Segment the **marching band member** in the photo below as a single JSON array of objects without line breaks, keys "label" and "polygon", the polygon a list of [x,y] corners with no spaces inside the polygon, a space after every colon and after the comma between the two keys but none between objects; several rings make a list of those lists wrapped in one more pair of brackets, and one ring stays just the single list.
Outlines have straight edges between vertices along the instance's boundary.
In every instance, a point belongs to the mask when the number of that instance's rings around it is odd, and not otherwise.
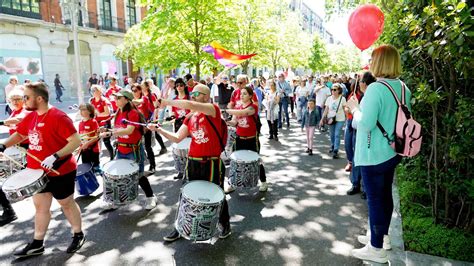
[{"label": "marching band member", "polygon": [[[102,87],[99,85],[92,85],[91,90],[94,96],[90,100],[90,104],[94,105],[96,121],[98,122],[100,127],[104,127],[110,129],[111,127],[111,116],[112,106],[110,102],[106,97],[102,96]],[[110,141],[110,137],[103,138],[103,142],[107,149],[109,154],[110,160],[113,160],[114,156],[114,150],[112,146]]]},{"label": "marching band member", "polygon": [[[226,112],[231,115],[233,115],[233,120],[228,122],[229,125],[236,126],[236,131],[237,137],[235,143],[235,150],[250,150],[259,153],[260,151],[260,144],[258,136],[256,123],[258,118],[258,107],[256,103],[252,102],[253,90],[248,87],[242,87],[240,94],[240,101],[241,103],[237,109],[227,109]],[[265,170],[262,164],[260,162],[260,178],[261,184],[259,191],[263,192],[267,191],[268,187],[266,180]],[[235,187],[229,185],[226,190],[226,194],[235,190]]]},{"label": "marching band member", "polygon": [[2,144],[0,144],[0,151],[3,152],[6,148],[14,145],[28,138],[30,143],[28,152],[43,162],[34,161],[32,156],[27,157],[28,168],[35,169],[44,169],[48,172],[54,167],[60,173],[47,172],[49,181],[43,191],[32,196],[36,212],[35,217],[34,240],[24,248],[13,255],[20,257],[24,257],[44,254],[43,242],[51,217],[50,209],[53,196],[62,207],[63,212],[70,224],[74,233],[72,242],[67,249],[67,253],[73,253],[80,249],[85,241],[85,237],[82,231],[82,221],[79,207],[73,198],[77,164],[71,153],[80,146],[80,140],[72,121],[64,112],[48,104],[49,98],[48,90],[44,83],[37,82],[25,85],[24,96],[25,106],[27,110],[33,111],[24,118],[17,126],[17,131]]},{"label": "marching band member", "polygon": [[[198,180],[205,180],[218,185],[223,189],[225,170],[225,166],[220,158],[221,148],[218,144],[220,140],[221,125],[220,110],[216,104],[209,103],[210,97],[210,89],[205,85],[197,84],[191,94],[193,101],[185,100],[169,100],[163,99],[159,100],[161,107],[172,106],[184,109],[188,109],[192,111],[192,115],[187,116],[184,120],[182,125],[176,133],[171,132],[155,125],[149,125],[148,128],[158,132],[171,141],[177,143],[190,135],[192,139],[188,155],[187,168],[186,175],[189,181]],[[231,234],[230,219],[227,201],[224,199],[222,211],[219,218],[219,223],[224,227],[218,238],[226,238]],[[176,229],[174,229],[168,236],[164,237],[164,241],[171,242],[177,240],[180,236]]]},{"label": "marching band member", "polygon": [[[9,134],[12,135],[16,132],[16,125],[23,120],[24,117],[31,112],[23,108],[23,89],[13,89],[8,96],[10,104],[12,107],[12,111],[9,118],[3,121],[0,121],[0,125],[10,126]],[[2,216],[0,218],[0,226],[7,224],[17,219],[17,216],[11,204],[6,197],[4,192],[0,188],[0,205],[2,206],[3,210]],[[26,149],[28,148],[28,141],[27,139],[20,143],[20,146]]]},{"label": "marching band member", "polygon": [[[174,97],[174,100],[190,100],[190,97],[188,89],[183,79],[181,78],[177,78],[175,84],[175,89],[174,87],[176,97]],[[178,132],[179,129],[183,123],[184,120],[186,116],[190,111],[189,109],[185,109],[173,106],[172,107],[172,112],[175,119],[174,122],[174,132]],[[185,173],[179,172],[177,176],[173,179],[182,179],[184,174]]]},{"label": "marching band member", "polygon": [[79,124],[79,133],[84,140],[82,143],[80,148],[81,150],[82,163],[88,163],[93,165],[94,172],[101,174],[99,157],[100,153],[99,144],[99,140],[98,136],[99,126],[98,122],[94,119],[95,113],[94,107],[90,104],[81,104],[79,107],[80,113],[82,117],[82,120]]},{"label": "marching band member", "polygon": [[[157,199],[154,194],[148,179],[144,174],[144,148],[141,140],[143,133],[143,127],[130,124],[123,124],[124,120],[137,123],[141,123],[145,122],[143,118],[140,117],[140,113],[132,102],[134,98],[131,92],[123,90],[112,95],[116,96],[116,102],[118,110],[115,116],[114,127],[111,132],[105,132],[101,133],[101,136],[110,136],[110,133],[117,138],[117,159],[127,159],[136,161],[139,165],[139,184],[145,193],[146,197],[145,208],[147,210],[151,210],[157,206]],[[113,204],[106,204],[105,209],[117,209],[118,207]]]}]

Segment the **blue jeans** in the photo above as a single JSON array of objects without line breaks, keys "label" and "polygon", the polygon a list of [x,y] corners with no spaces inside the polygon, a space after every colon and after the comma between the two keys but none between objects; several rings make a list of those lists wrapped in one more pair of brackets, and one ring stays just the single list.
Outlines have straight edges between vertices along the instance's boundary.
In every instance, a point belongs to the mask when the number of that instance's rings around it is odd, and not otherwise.
[{"label": "blue jeans", "polygon": [[[142,143],[140,143],[140,157],[138,162],[137,162],[139,165],[139,171],[140,177],[144,170],[144,162],[145,154],[144,147]],[[127,153],[128,154],[123,154],[119,152],[117,152],[116,160],[117,159],[128,159],[136,162],[135,156],[133,152]]]},{"label": "blue jeans", "polygon": [[347,157],[347,159],[351,164],[353,161],[355,146],[355,131],[352,127],[352,119],[348,119],[347,121],[346,119],[346,124],[344,138],[345,149]]},{"label": "blue jeans", "polygon": [[289,97],[282,97],[280,102],[279,104],[280,110],[278,116],[278,127],[281,128],[282,126],[282,112],[286,113],[285,114],[287,125],[289,128],[289,114],[288,110],[289,102]]},{"label": "blue jeans", "polygon": [[382,248],[383,244],[383,236],[388,234],[393,208],[392,189],[392,185],[396,166],[401,161],[401,157],[397,155],[391,159],[380,164],[368,166],[360,166],[365,190],[367,197],[371,235],[371,246],[378,248]]},{"label": "blue jeans", "polygon": [[335,124],[331,125],[329,125],[330,134],[331,146],[331,151],[332,149],[335,153],[338,152],[340,146],[340,142],[341,136],[340,138],[342,128],[344,124],[344,121],[337,121]]}]

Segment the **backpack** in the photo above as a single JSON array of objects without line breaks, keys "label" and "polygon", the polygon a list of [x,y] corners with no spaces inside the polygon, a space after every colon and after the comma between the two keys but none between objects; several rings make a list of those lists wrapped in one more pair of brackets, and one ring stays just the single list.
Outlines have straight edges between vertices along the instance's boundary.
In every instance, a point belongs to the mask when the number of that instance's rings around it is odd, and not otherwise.
[{"label": "backpack", "polygon": [[[214,124],[206,114],[205,116],[209,123],[211,125],[215,132],[218,137],[220,143],[221,151],[223,153],[227,144],[228,135],[228,131],[227,124],[224,119],[223,120],[221,116],[219,116],[221,125],[221,132],[219,132]],[[215,114],[218,115],[220,114]]]},{"label": "backpack", "polygon": [[419,153],[422,141],[421,130],[421,126],[418,122],[414,120],[411,113],[406,105],[405,88],[405,84],[402,82],[402,90],[401,94],[402,98],[401,103],[392,87],[386,81],[378,81],[389,89],[398,105],[398,108],[395,121],[394,139],[392,141],[379,121],[377,121],[377,126],[381,131],[384,137],[388,140],[389,144],[395,151],[398,154],[405,157],[412,157]]}]

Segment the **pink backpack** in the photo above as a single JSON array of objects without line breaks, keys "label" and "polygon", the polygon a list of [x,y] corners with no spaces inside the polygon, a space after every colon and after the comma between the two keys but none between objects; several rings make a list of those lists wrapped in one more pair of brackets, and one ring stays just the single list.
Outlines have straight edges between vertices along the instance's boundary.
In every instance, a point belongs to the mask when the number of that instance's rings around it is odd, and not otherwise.
[{"label": "pink backpack", "polygon": [[390,91],[397,102],[398,108],[395,123],[394,139],[392,141],[378,120],[377,123],[378,128],[382,131],[383,135],[388,141],[390,145],[395,151],[398,154],[405,157],[412,157],[419,153],[422,141],[421,130],[421,126],[418,122],[414,120],[411,113],[406,105],[405,84],[402,82],[402,90],[401,94],[402,98],[401,103],[394,90],[387,82],[382,80],[378,82],[386,86]]}]

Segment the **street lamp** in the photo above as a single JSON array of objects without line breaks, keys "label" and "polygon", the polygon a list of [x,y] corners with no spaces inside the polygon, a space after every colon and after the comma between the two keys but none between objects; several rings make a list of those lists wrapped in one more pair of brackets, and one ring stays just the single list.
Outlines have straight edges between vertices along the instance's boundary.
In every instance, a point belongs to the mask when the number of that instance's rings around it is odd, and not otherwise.
[{"label": "street lamp", "polygon": [[82,88],[81,83],[81,79],[80,54],[80,50],[78,36],[78,31],[77,26],[79,12],[81,8],[81,0],[60,0],[60,4],[63,8],[63,10],[67,10],[69,12],[71,21],[71,27],[73,34],[74,55],[76,68],[75,67],[76,85],[77,89],[78,103],[81,104],[84,102]]}]

